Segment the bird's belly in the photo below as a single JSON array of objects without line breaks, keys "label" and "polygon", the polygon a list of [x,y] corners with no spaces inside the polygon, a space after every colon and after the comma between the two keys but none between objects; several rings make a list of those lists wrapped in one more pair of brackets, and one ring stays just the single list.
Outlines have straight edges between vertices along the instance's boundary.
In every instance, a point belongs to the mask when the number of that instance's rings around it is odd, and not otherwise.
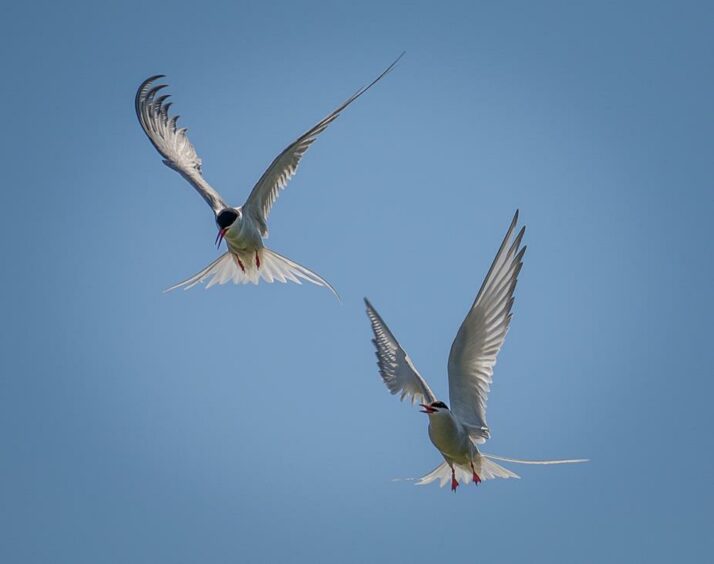
[{"label": "bird's belly", "polygon": [[432,443],[438,450],[452,461],[465,464],[469,462],[471,449],[468,434],[459,429],[451,420],[439,423],[431,423],[429,427],[429,436]]}]

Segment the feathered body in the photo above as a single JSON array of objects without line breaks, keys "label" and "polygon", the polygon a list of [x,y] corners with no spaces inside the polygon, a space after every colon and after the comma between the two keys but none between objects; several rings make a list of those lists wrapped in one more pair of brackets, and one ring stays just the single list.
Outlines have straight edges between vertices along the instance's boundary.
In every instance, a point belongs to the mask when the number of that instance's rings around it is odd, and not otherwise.
[{"label": "feathered body", "polygon": [[467,428],[447,409],[429,414],[428,434],[432,443],[448,462],[464,465],[469,465],[479,451],[471,440]]},{"label": "feathered body", "polygon": [[264,247],[263,238],[257,221],[250,215],[243,215],[240,207],[234,209],[238,216],[225,233],[224,238],[229,250],[235,252],[253,252]]}]

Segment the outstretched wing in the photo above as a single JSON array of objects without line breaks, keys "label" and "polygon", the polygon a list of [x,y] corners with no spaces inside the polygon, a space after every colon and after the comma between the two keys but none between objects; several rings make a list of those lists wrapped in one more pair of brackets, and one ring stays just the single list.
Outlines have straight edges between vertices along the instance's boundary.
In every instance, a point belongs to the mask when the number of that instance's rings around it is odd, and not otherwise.
[{"label": "outstretched wing", "polygon": [[302,157],[317,137],[321,133],[339,116],[342,111],[392,70],[404,53],[402,53],[395,61],[370,84],[360,89],[331,113],[298,138],[281,152],[272,162],[252,190],[242,209],[244,213],[250,213],[259,224],[263,235],[267,235],[267,219],[271,208],[277,198],[280,191],[286,187],[288,182],[295,174]]},{"label": "outstretched wing", "polygon": [[526,247],[521,247],[525,226],[513,237],[518,219],[517,210],[508,231],[474,302],[459,330],[451,348],[448,362],[449,392],[451,409],[467,427],[472,440],[478,443],[484,442],[490,435],[486,420],[486,405],[496,359],[506,336],[512,315],[511,310],[514,300],[513,296]]},{"label": "outstretched wing", "polygon": [[179,116],[169,116],[169,110],[171,103],[166,101],[170,95],[159,95],[160,91],[168,85],[162,84],[154,86],[155,81],[165,76],[156,75],[147,79],[140,85],[135,98],[135,108],[138,119],[144,131],[153,145],[164,158],[164,164],[180,173],[198,192],[211,207],[215,214],[227,206],[218,193],[206,182],[201,173],[201,161],[188,137],[186,128],[177,128],[176,124]]},{"label": "outstretched wing", "polygon": [[410,398],[412,402],[430,403],[437,400],[424,379],[420,375],[415,368],[410,358],[397,341],[369,301],[365,297],[365,303],[374,334],[373,342],[376,348],[376,353],[380,374],[384,382],[392,394],[400,394],[400,400],[403,400],[405,396]]}]

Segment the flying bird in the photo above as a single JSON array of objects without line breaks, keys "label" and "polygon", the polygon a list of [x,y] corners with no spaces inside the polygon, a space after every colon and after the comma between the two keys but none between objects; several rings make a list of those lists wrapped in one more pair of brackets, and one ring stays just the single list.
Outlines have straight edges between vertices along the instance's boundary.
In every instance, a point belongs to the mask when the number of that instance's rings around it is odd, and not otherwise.
[{"label": "flying bird", "polygon": [[367,312],[373,331],[380,375],[390,392],[420,403],[421,411],[429,416],[428,432],[431,441],[444,458],[444,462],[416,482],[419,486],[439,479],[442,487],[450,480],[452,492],[462,483],[477,483],[492,478],[519,478],[515,473],[497,464],[493,460],[530,464],[555,464],[585,462],[584,459],[543,461],[530,461],[498,457],[480,452],[477,446],[490,438],[490,430],[486,420],[486,405],[496,359],[505,339],[511,320],[515,289],[526,249],[522,244],[525,226],[514,235],[518,219],[517,210],[507,233],[476,297],[452,344],[448,362],[449,400],[451,408],[443,401],[439,400],[370,302],[365,298]]},{"label": "flying bird", "polygon": [[316,273],[265,247],[263,241],[268,234],[268,215],[280,192],[295,174],[301,159],[314,140],[352,103],[392,70],[404,53],[403,53],[372,82],[359,90],[285,148],[272,162],[253,188],[244,204],[237,207],[229,206],[221,196],[203,177],[201,166],[202,162],[187,135],[187,129],[177,127],[178,115],[170,115],[169,95],[161,93],[167,84],[154,84],[165,75],[151,76],[139,86],[135,99],[135,109],[139,122],[150,141],[163,158],[163,163],[176,171],[188,181],[212,209],[218,230],[216,246],[225,239],[228,251],[195,275],[171,287],[167,291],[182,287],[188,289],[210,278],[206,288],[231,281],[236,284],[258,283],[261,279],[269,283],[276,280],[282,282],[290,281],[300,284],[302,280],[328,288],[336,295],[334,288]]}]

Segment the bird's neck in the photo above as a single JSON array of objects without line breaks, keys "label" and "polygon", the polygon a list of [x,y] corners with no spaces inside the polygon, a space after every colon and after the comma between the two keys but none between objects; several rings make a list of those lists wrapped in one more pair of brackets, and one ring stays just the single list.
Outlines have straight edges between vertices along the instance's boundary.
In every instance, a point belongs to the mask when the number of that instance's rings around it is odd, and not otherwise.
[{"label": "bird's neck", "polygon": [[437,434],[458,434],[461,427],[460,423],[453,416],[450,411],[446,410],[447,411],[441,411],[429,415],[429,425],[430,429]]}]

